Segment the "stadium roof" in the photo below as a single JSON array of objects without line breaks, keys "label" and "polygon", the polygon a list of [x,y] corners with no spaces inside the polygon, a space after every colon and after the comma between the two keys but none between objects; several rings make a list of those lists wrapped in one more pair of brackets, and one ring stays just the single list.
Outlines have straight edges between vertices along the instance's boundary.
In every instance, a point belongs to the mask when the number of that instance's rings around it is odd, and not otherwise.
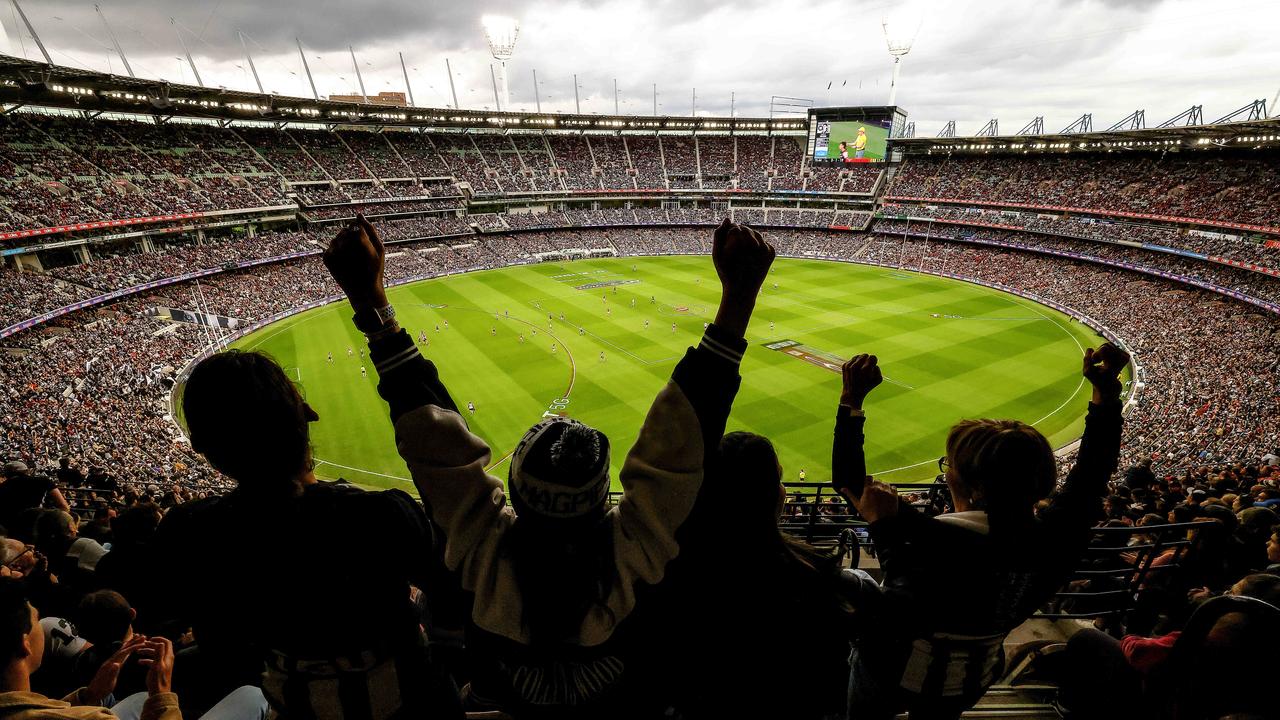
[{"label": "stadium roof", "polygon": [[396,108],[349,102],[284,96],[125,77],[0,55],[0,103],[12,106],[54,107],[96,113],[143,113],[161,118],[184,117],[227,120],[384,126],[403,125],[423,127],[598,131],[800,133],[808,127],[806,118],[748,118],[612,115],[504,112],[443,108]]},{"label": "stadium roof", "polygon": [[1138,149],[1203,149],[1233,147],[1250,148],[1263,146],[1280,147],[1280,115],[1266,119],[1258,119],[1210,124],[1087,132],[989,136],[900,138],[894,141],[895,145],[908,152],[996,151],[1011,152],[1061,152],[1075,150]]}]

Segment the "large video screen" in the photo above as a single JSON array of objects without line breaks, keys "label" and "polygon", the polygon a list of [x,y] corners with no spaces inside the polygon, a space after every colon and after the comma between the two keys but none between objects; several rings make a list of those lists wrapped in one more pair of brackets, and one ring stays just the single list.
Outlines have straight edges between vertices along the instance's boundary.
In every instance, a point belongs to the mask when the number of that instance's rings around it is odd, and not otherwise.
[{"label": "large video screen", "polygon": [[881,162],[885,160],[889,135],[889,124],[866,120],[855,121],[835,120],[818,120],[816,124],[816,134],[814,140],[814,160],[820,161],[854,163],[869,162]]}]

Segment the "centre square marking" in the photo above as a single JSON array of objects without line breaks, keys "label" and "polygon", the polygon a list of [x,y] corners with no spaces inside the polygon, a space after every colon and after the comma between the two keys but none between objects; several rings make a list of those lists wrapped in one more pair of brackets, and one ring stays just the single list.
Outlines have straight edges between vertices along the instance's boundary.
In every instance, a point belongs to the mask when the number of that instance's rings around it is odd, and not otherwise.
[{"label": "centre square marking", "polygon": [[[845,358],[787,339],[763,344],[768,349],[782,352],[788,355],[833,372],[841,374]],[[894,379],[886,374],[882,377],[884,381],[908,390],[915,390],[913,386]]]},{"label": "centre square marking", "polygon": [[792,340],[783,340],[764,344],[766,348],[781,352],[809,363],[837,373],[841,372],[845,359],[840,357],[797,342]]}]

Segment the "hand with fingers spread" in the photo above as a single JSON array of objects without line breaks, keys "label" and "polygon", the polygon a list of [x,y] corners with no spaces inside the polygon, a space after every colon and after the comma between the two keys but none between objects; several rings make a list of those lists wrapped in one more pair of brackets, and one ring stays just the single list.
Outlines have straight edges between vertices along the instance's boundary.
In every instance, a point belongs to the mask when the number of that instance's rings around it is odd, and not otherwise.
[{"label": "hand with fingers spread", "polygon": [[850,489],[842,489],[842,494],[857,510],[862,519],[869,523],[873,523],[881,519],[896,516],[899,509],[900,500],[894,487],[885,483],[874,480],[871,476],[867,476],[860,495],[855,495]]},{"label": "hand with fingers spread", "polygon": [[149,695],[172,692],[172,675],[175,656],[172,642],[164,637],[145,639],[137,648],[140,664],[148,669],[146,683]]},{"label": "hand with fingers spread", "polygon": [[380,308],[387,305],[384,283],[385,249],[379,234],[372,224],[361,213],[354,222],[341,230],[323,253],[324,264],[357,311],[368,308]]},{"label": "hand with fingers spread", "polygon": [[99,704],[108,696],[114,692],[123,665],[128,658],[146,642],[146,637],[139,635],[135,635],[101,665],[90,682],[85,689],[83,697],[88,702],[92,704]]},{"label": "hand with fingers spread", "polygon": [[876,355],[860,354],[843,363],[842,374],[843,385],[839,405],[861,410],[865,398],[872,390],[881,384],[883,378]]},{"label": "hand with fingers spread", "polygon": [[717,326],[739,337],[744,336],[758,294],[776,254],[774,249],[760,233],[749,227],[733,223],[727,217],[714,232],[712,254],[713,262],[722,285],[722,295],[720,307],[715,320]]},{"label": "hand with fingers spread", "polygon": [[1118,400],[1123,387],[1119,376],[1130,361],[1130,355],[1122,349],[1108,342],[1095,349],[1090,348],[1085,351],[1083,362],[1083,375],[1093,386],[1093,403],[1100,404]]}]

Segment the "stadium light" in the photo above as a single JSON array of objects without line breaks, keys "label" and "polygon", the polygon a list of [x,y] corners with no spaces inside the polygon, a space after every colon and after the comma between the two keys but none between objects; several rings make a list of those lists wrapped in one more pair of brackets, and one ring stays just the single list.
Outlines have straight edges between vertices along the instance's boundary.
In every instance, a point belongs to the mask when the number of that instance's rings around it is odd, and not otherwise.
[{"label": "stadium light", "polygon": [[899,9],[893,19],[887,16],[882,19],[882,25],[889,54],[893,59],[893,67],[888,105],[894,106],[896,98],[896,94],[902,59],[910,52],[923,22],[922,18],[917,20],[914,14],[904,9]]},{"label": "stadium light", "polygon": [[487,15],[480,18],[485,37],[493,58],[499,61],[501,72],[499,110],[507,110],[509,103],[509,89],[506,62],[513,56],[515,47],[519,34],[519,24],[517,20],[505,16]]}]

